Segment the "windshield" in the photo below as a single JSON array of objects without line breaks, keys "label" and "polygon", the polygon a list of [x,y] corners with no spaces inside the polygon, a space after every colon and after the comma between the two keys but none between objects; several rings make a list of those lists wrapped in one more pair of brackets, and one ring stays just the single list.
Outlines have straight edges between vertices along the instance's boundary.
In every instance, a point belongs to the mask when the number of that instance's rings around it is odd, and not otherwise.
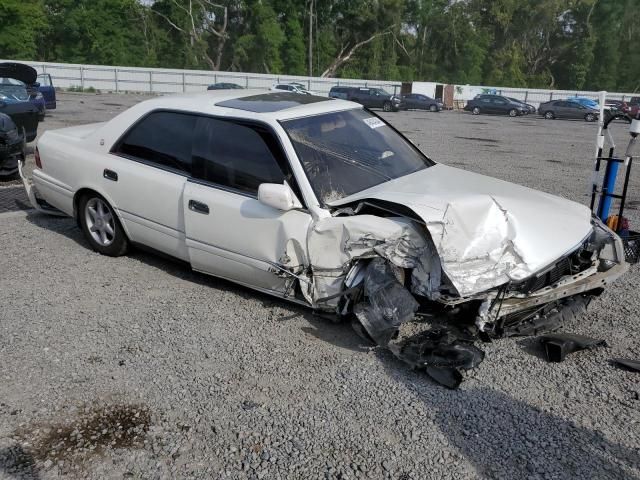
[{"label": "windshield", "polygon": [[381,94],[381,95],[390,96],[391,94],[382,88],[372,88],[371,90],[375,92],[377,92]]},{"label": "windshield", "polygon": [[356,109],[285,121],[281,123],[289,136],[317,198],[324,204],[337,200],[390,180],[413,173],[434,164],[422,154],[409,142],[379,118],[362,109]]}]

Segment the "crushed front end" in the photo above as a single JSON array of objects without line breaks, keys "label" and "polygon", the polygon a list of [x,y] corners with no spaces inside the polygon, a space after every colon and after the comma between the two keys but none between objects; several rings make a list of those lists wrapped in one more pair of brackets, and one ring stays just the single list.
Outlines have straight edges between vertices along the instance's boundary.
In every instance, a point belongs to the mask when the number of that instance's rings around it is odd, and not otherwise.
[{"label": "crushed front end", "polygon": [[[462,379],[461,370],[476,367],[485,356],[475,343],[505,336],[535,335],[556,330],[565,322],[583,314],[590,301],[627,270],[622,242],[619,237],[596,218],[592,218],[590,234],[565,255],[529,276],[508,281],[471,295],[461,295],[442,267],[442,259],[429,231],[416,215],[394,216],[397,212],[379,211],[372,215],[380,206],[360,205],[355,209],[342,210],[336,217],[316,223],[309,239],[313,278],[305,293],[317,309],[334,311],[342,319],[349,319],[361,335],[388,349],[412,367],[426,371],[435,380],[450,388],[456,388]],[[341,247],[337,255],[328,255],[335,245]]]}]

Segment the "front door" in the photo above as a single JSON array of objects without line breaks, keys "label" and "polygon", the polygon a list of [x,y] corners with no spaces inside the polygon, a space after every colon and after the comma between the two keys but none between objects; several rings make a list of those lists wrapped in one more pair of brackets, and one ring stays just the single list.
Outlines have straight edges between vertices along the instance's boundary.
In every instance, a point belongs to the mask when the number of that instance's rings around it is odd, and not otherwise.
[{"label": "front door", "polygon": [[194,165],[193,178],[188,181],[184,191],[183,206],[186,230],[186,240],[192,268],[251,286],[283,294],[287,288],[287,276],[282,273],[282,268],[297,272],[306,264],[306,239],[311,220],[310,214],[302,210],[281,211],[265,205],[257,200],[258,186],[262,183],[274,183],[293,182],[285,157],[273,133],[266,127],[249,123],[201,116],[196,127],[193,151]]}]

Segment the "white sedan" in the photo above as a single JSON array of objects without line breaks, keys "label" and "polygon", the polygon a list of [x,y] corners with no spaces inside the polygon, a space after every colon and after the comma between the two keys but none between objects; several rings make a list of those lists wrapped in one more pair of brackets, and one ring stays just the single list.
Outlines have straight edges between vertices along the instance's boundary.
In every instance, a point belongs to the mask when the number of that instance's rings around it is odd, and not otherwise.
[{"label": "white sedan", "polygon": [[77,219],[91,247],[104,255],[124,255],[131,244],[141,244],[190,263],[193,269],[352,320],[358,330],[414,366],[474,367],[482,356],[463,347],[470,339],[462,336],[430,337],[428,344],[398,339],[401,326],[429,317],[444,324],[466,325],[474,337],[528,334],[557,329],[561,320],[584,311],[590,299],[627,269],[621,240],[582,205],[517,185],[435,163],[385,121],[356,103],[308,95],[246,91],[212,91],[200,94],[158,97],[138,104],[108,122],[46,132],[38,142],[32,182],[24,180],[33,205],[42,210],[44,204]]}]

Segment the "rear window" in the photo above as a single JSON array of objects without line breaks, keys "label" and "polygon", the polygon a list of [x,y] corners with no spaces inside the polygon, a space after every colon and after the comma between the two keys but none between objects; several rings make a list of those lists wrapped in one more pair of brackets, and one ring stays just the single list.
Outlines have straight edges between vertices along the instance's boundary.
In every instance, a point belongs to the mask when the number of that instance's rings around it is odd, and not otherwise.
[{"label": "rear window", "polygon": [[114,153],[153,164],[155,166],[189,174],[191,173],[191,149],[197,117],[193,115],[173,112],[151,112],[131,128],[113,150]]}]

